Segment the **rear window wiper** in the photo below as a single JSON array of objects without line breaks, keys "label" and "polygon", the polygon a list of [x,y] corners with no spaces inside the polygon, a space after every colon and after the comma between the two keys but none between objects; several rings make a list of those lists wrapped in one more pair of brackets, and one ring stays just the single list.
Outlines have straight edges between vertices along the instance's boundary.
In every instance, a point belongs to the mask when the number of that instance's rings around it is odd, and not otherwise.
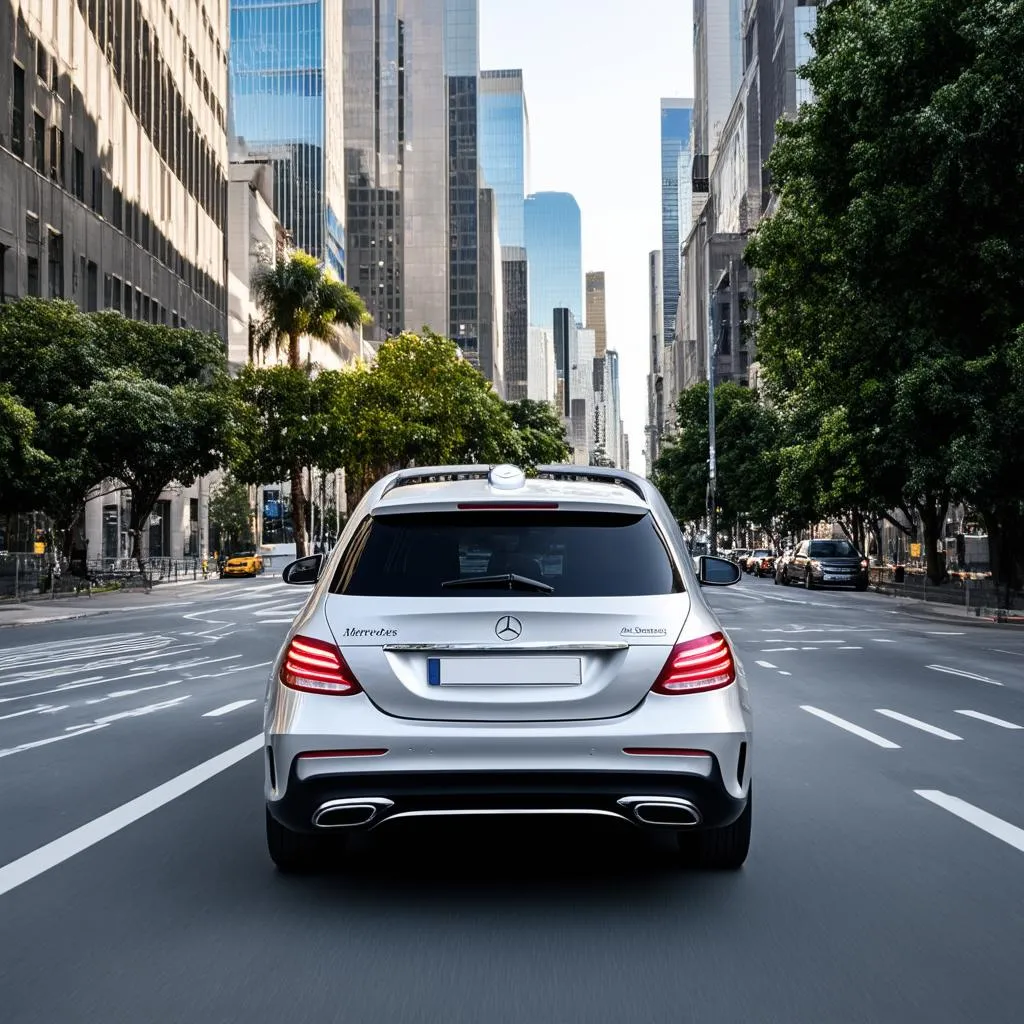
[{"label": "rear window wiper", "polygon": [[442,582],[441,588],[478,588],[485,589],[506,583],[509,590],[518,589],[530,590],[540,593],[554,593],[554,587],[538,580],[512,573],[462,578]]}]

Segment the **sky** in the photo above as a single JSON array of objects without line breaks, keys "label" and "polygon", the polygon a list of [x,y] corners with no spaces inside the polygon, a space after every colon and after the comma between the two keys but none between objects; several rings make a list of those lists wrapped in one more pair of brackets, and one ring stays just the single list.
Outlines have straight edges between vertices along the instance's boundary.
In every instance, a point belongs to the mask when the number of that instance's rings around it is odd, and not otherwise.
[{"label": "sky", "polygon": [[619,351],[623,417],[630,444],[631,469],[643,474],[648,373],[648,253],[660,247],[660,98],[693,96],[693,69],[691,3],[681,0],[480,0],[480,63],[481,69],[522,68],[530,122],[531,161],[529,191],[571,191],[581,207],[584,271],[603,270],[606,274],[608,346]]}]

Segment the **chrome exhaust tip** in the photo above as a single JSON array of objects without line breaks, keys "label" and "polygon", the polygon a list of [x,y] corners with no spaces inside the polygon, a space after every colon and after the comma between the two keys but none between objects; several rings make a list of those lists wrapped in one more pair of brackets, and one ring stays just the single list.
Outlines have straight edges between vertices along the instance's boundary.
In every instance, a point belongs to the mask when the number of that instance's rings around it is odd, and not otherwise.
[{"label": "chrome exhaust tip", "polygon": [[393,805],[393,801],[386,798],[349,798],[326,802],[318,808],[313,817],[313,827],[323,829],[365,827],[376,821]]},{"label": "chrome exhaust tip", "polygon": [[690,801],[673,797],[626,797],[617,802],[629,811],[636,822],[646,826],[684,828],[699,825],[702,819],[699,811]]}]

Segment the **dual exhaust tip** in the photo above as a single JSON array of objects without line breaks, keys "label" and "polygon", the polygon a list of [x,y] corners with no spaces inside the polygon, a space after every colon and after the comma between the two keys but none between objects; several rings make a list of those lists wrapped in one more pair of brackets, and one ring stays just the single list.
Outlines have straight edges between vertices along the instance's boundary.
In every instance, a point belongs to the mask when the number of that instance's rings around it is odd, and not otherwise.
[{"label": "dual exhaust tip", "polygon": [[[617,800],[623,816],[637,824],[649,827],[684,828],[696,826],[701,823],[701,815],[695,805],[680,797],[628,797]],[[395,804],[391,799],[380,797],[352,798],[329,801],[320,806],[313,816],[313,826],[319,829],[358,828],[379,824]]]}]

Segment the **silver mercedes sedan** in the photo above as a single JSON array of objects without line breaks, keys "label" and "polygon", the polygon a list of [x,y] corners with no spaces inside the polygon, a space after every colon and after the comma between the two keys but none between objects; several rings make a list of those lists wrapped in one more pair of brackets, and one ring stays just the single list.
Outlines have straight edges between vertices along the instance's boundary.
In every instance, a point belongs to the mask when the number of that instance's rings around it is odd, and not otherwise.
[{"label": "silver mercedes sedan", "polygon": [[273,666],[265,705],[265,788],[269,855],[282,872],[303,871],[322,864],[345,836],[413,818],[513,815],[598,816],[677,834],[682,863],[713,869],[737,869],[746,860],[751,832],[752,713],[744,670],[700,587],[737,583],[741,572],[725,559],[689,556],[681,530],[653,485],[628,472],[570,466],[542,466],[529,478],[515,466],[410,468],[378,481],[355,509],[333,553],[302,558],[283,570],[286,583],[313,587]]}]

